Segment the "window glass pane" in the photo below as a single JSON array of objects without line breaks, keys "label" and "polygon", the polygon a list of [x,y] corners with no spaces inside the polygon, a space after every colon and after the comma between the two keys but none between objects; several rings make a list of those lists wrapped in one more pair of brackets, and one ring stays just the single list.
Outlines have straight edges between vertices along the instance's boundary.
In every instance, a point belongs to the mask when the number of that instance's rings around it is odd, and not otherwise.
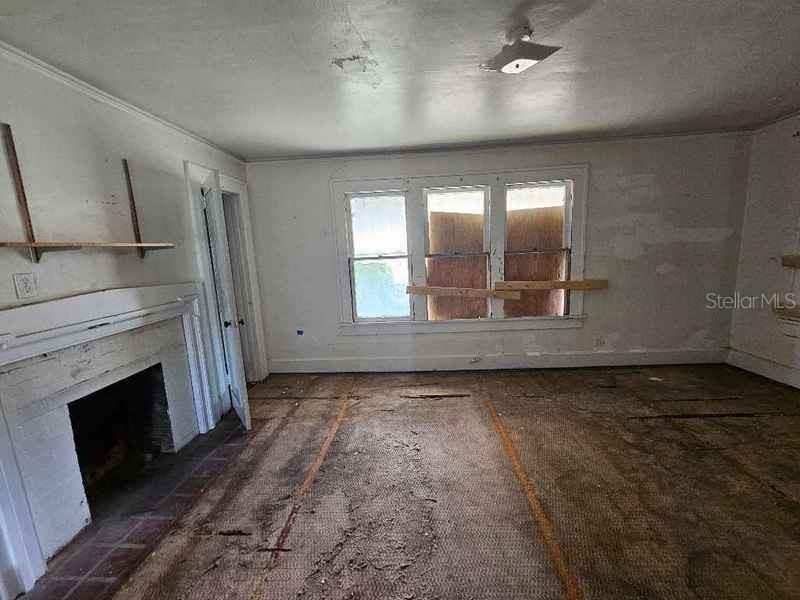
[{"label": "window glass pane", "polygon": [[406,291],[408,283],[408,259],[404,257],[389,259],[366,259],[353,261],[353,275],[355,294],[355,303],[357,317],[362,319],[390,317],[410,317],[410,298]]},{"label": "window glass pane", "polygon": [[435,254],[453,252],[480,252],[484,250],[484,204],[485,190],[477,188],[465,189],[431,190],[427,192],[428,215],[429,253]]},{"label": "window glass pane", "polygon": [[[564,246],[564,217],[566,193],[566,184],[511,186],[506,188],[506,251],[504,263],[504,277],[506,281],[559,280],[566,278],[568,250],[551,252],[524,252],[530,250],[557,250]],[[533,316],[559,316],[564,314],[565,293],[563,290],[523,291],[519,301],[504,300],[504,313],[507,318]]]},{"label": "window glass pane", "polygon": [[401,195],[365,195],[363,196],[351,196],[350,201],[354,256],[397,255],[407,255],[406,219],[405,214],[405,197]]},{"label": "window glass pane", "polygon": [[[487,289],[487,256],[466,256],[464,257],[433,257],[426,259],[428,285],[433,286]],[[441,320],[471,318],[488,318],[488,305],[486,299],[480,298],[465,298],[445,296],[427,296],[428,320]]]}]

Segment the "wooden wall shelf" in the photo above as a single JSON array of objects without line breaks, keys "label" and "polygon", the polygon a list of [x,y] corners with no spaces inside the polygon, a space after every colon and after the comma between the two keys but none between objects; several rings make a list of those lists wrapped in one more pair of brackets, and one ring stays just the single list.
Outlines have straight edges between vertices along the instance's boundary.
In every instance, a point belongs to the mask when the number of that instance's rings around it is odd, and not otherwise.
[{"label": "wooden wall shelf", "polygon": [[146,251],[169,249],[175,248],[175,244],[170,242],[142,242],[140,226],[135,201],[130,167],[127,159],[122,160],[123,171],[128,195],[134,241],[128,242],[80,241],[38,241],[35,234],[21,170],[11,127],[6,123],[0,123],[0,137],[9,167],[19,210],[22,218],[26,241],[0,241],[0,248],[26,249],[30,251],[31,259],[34,263],[40,262],[42,253],[47,251],[76,250],[88,248],[103,249],[130,250],[136,251],[140,258],[144,258]]},{"label": "wooden wall shelf", "polygon": [[23,241],[0,241],[0,248],[26,249],[31,250],[35,257],[35,263],[42,252],[51,251],[78,250],[88,248],[126,250],[134,250],[141,254],[145,251],[172,249],[176,247],[175,243],[167,242],[154,242],[150,243],[130,242],[72,241],[29,242]]},{"label": "wooden wall shelf", "polygon": [[782,265],[787,268],[800,269],[800,255],[783,255],[782,258]]}]

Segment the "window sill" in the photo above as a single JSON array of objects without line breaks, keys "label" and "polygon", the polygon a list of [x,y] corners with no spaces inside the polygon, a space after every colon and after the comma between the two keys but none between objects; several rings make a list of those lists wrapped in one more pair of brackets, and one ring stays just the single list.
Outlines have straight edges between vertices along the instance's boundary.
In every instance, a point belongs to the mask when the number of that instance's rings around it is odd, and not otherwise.
[{"label": "window sill", "polygon": [[337,335],[344,336],[375,335],[396,335],[442,333],[457,333],[511,331],[543,330],[554,329],[575,329],[583,326],[585,315],[573,315],[561,317],[538,317],[505,319],[501,320],[481,319],[468,319],[448,321],[403,321],[340,323]]}]

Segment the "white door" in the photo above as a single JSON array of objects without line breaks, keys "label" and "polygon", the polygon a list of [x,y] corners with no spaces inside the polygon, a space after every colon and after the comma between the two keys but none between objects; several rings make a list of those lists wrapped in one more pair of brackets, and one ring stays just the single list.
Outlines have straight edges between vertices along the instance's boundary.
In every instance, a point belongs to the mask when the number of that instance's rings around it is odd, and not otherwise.
[{"label": "white door", "polygon": [[209,248],[219,315],[219,327],[222,337],[226,371],[232,405],[246,429],[251,429],[251,422],[239,326],[244,322],[237,312],[230,258],[218,173],[214,171],[205,182],[202,188],[204,217],[209,240]]}]

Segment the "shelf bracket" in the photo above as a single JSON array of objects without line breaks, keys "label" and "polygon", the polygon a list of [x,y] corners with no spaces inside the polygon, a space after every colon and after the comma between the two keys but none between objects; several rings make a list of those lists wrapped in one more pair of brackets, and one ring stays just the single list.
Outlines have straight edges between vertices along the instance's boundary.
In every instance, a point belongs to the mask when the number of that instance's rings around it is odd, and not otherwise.
[{"label": "shelf bracket", "polygon": [[[0,132],[2,136],[3,144],[10,173],[13,183],[18,206],[22,217],[26,238],[28,242],[35,243],[36,241],[25,189],[17,154],[12,132],[10,125],[6,123],[0,123]],[[41,253],[40,248],[32,247],[29,249],[31,258],[34,263],[39,263],[41,259]]]},{"label": "shelf bracket", "polygon": [[[122,160],[130,207],[131,217],[134,239],[136,243],[142,243],[142,239],[136,206],[129,164],[127,159]],[[136,249],[139,257],[143,259],[146,253],[145,249],[142,246]]]}]

